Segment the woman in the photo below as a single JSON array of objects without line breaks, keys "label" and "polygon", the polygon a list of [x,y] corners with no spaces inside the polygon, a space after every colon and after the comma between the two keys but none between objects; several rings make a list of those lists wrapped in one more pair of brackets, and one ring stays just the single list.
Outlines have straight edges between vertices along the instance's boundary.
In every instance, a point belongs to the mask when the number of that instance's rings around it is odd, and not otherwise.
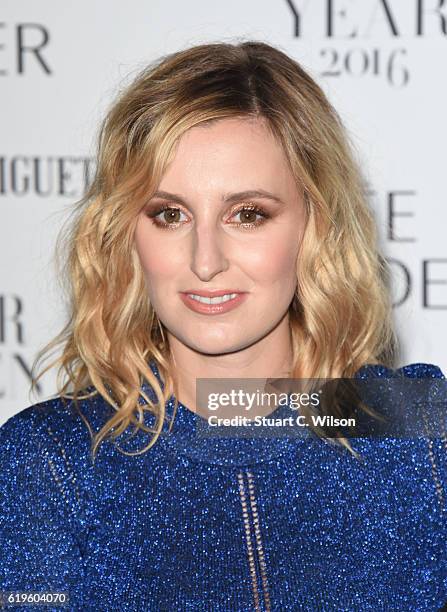
[{"label": "woman", "polygon": [[82,203],[66,245],[72,302],[71,320],[49,348],[63,343],[60,372],[67,374],[57,397],[21,411],[0,428],[2,560],[2,591],[68,592],[70,609],[178,611],[319,610],[438,610],[447,599],[446,514],[447,453],[441,438],[328,440],[314,434],[292,438],[206,438],[196,435],[195,423],[204,416],[195,394],[196,379],[331,378],[383,379],[444,378],[437,366],[417,363],[393,370],[396,348],[384,262],[377,251],[375,225],[365,198],[364,186],[340,120],[319,87],[294,60],[264,42],[201,45],[169,56],[145,70],[111,107],[100,135],[96,178]]}]

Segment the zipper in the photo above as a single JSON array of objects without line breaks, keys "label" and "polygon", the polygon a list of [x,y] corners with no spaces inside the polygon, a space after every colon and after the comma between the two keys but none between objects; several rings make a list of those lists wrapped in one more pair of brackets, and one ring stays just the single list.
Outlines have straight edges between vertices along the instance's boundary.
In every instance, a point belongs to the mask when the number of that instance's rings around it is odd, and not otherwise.
[{"label": "zipper", "polygon": [[260,527],[259,515],[257,507],[256,493],[253,474],[249,471],[245,471],[238,474],[239,491],[242,509],[242,513],[247,550],[248,563],[252,586],[252,590],[255,612],[271,612],[271,603],[267,575],[267,570]]}]

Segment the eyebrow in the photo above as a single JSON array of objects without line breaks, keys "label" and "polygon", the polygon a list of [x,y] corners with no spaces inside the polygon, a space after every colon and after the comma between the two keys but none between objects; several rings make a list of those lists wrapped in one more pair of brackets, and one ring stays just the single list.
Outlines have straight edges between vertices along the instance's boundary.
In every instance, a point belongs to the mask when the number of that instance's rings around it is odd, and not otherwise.
[{"label": "eyebrow", "polygon": [[[277,196],[265,190],[259,189],[254,190],[247,190],[226,195],[223,199],[223,202],[232,204],[233,203],[248,199],[259,198],[268,199],[280,204],[284,204],[284,202]],[[153,195],[151,199],[156,198],[168,199],[174,202],[185,205],[187,203],[179,195],[163,191],[156,191]]]}]

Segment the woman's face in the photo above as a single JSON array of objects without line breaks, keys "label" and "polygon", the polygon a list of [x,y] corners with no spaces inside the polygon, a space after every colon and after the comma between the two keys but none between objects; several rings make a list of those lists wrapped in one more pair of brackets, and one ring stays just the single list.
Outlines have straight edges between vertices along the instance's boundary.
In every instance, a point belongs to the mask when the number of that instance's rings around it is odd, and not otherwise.
[{"label": "woman's face", "polygon": [[[136,246],[147,281],[148,296],[160,320],[171,335],[194,351],[215,355],[242,350],[262,340],[287,316],[296,286],[296,261],[305,223],[304,204],[282,149],[261,119],[244,119],[228,118],[206,125],[192,128],[180,138],[174,156],[163,177],[154,196],[141,211],[136,226]],[[223,292],[227,294],[237,294],[236,298],[216,305],[199,302],[187,294]]]}]

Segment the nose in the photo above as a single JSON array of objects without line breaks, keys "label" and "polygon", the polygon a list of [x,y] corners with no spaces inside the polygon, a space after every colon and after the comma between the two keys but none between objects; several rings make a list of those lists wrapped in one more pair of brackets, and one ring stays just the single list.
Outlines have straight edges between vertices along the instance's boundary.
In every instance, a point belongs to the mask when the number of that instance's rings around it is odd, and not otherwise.
[{"label": "nose", "polygon": [[192,237],[192,245],[191,270],[204,282],[211,280],[215,275],[228,269],[229,265],[229,261],[227,257],[227,248],[225,244],[225,236],[222,235],[217,228],[208,224],[203,226],[196,225]]}]

